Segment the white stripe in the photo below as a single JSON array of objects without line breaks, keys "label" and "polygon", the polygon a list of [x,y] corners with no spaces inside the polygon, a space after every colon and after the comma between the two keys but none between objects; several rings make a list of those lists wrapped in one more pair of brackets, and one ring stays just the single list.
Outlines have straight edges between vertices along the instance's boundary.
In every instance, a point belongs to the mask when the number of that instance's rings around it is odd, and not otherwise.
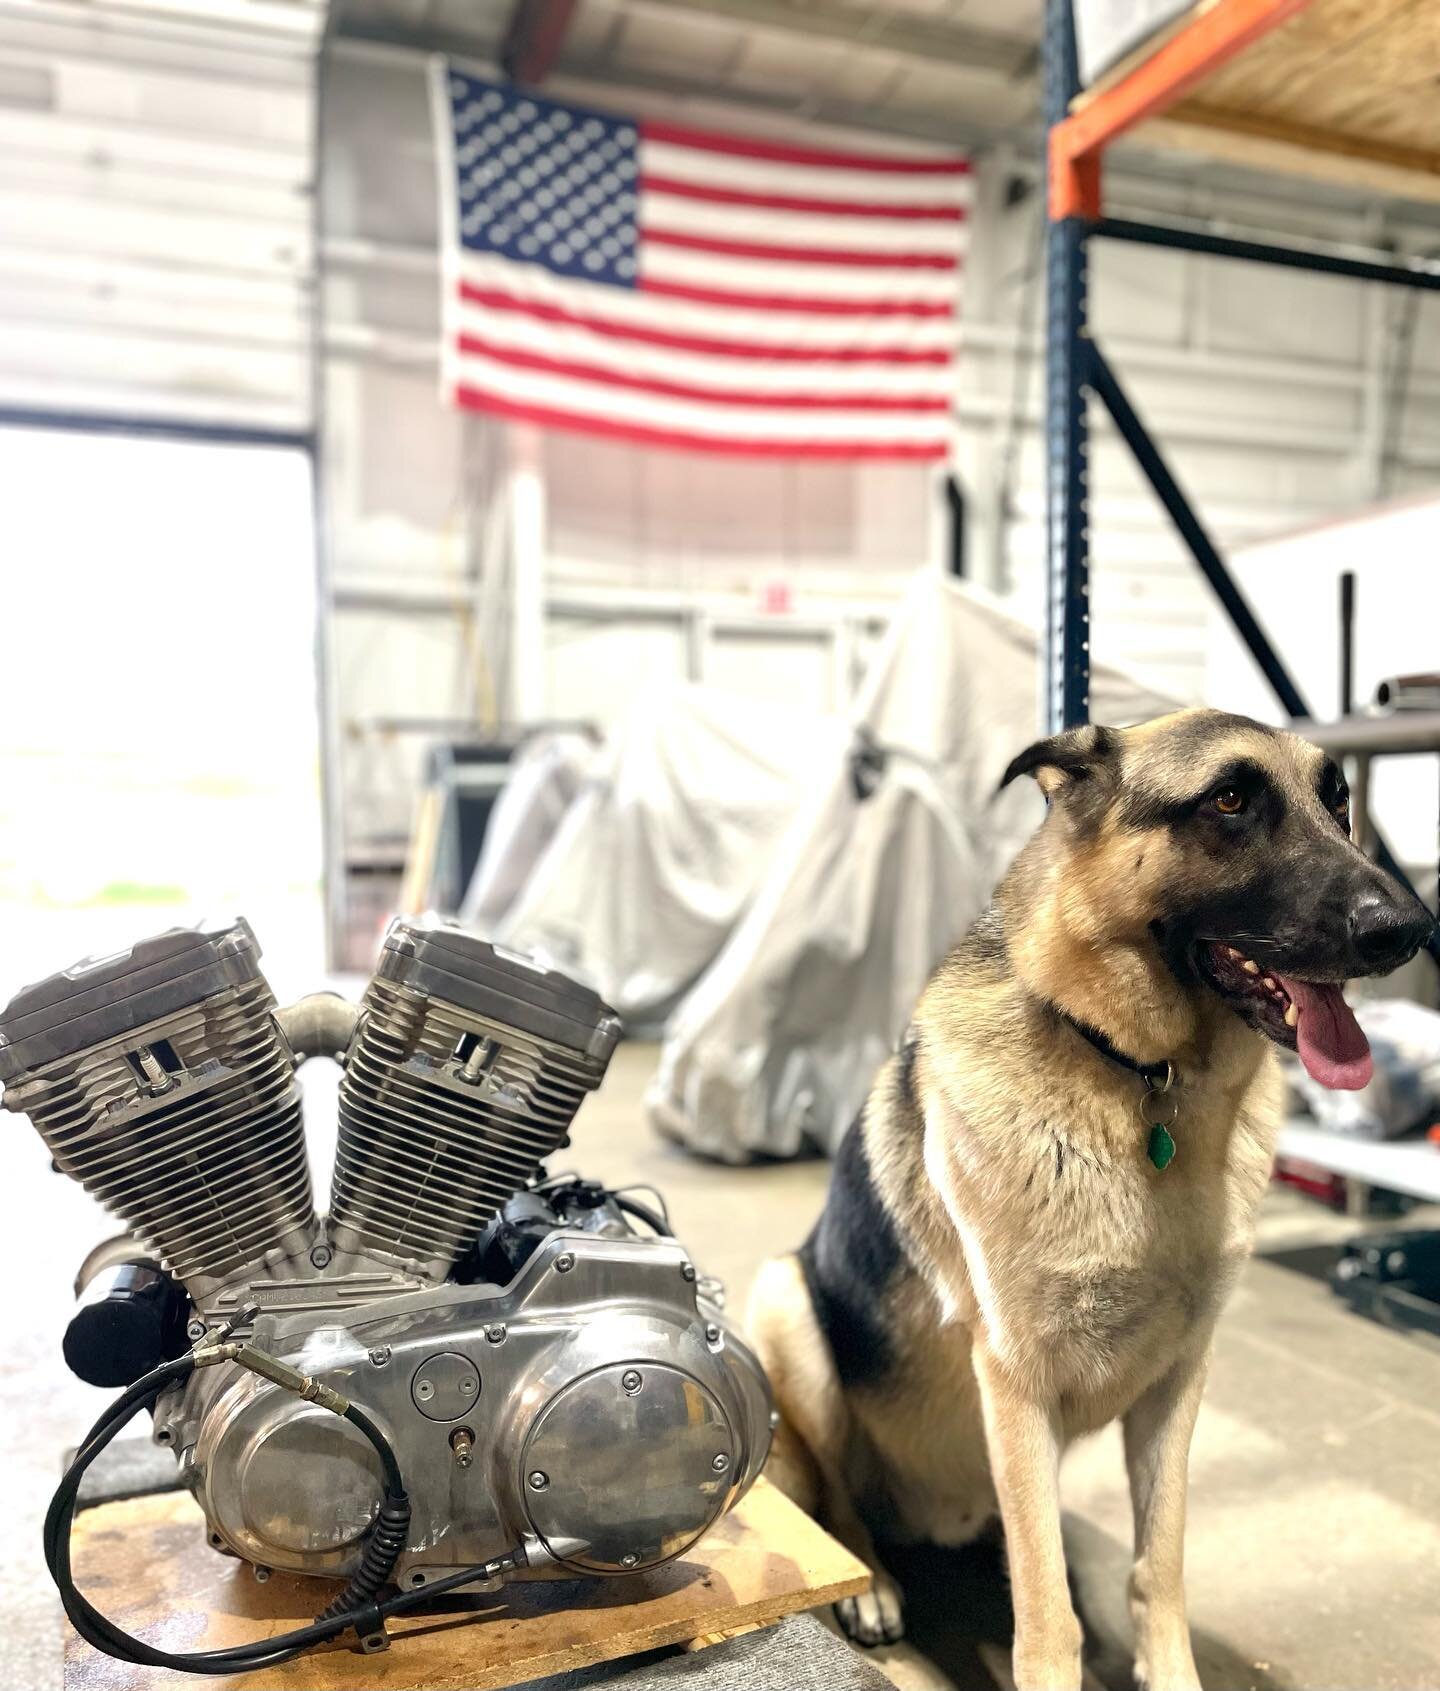
[{"label": "white stripe", "polygon": [[783,297],[855,300],[870,303],[957,303],[959,272],[889,267],[848,266],[825,263],[784,263],[767,259],[747,259],[642,242],[641,273],[645,279]]},{"label": "white stripe", "polygon": [[580,362],[647,379],[774,394],[944,399],[950,394],[954,375],[948,366],[864,364],[770,360],[696,354],[612,338],[580,328],[554,324],[508,311],[496,311],[461,303],[455,327],[480,337],[492,345],[550,358]]},{"label": "white stripe", "polygon": [[879,204],[916,205],[969,205],[974,197],[971,174],[937,175],[876,172],[805,166],[717,153],[642,138],[638,152],[641,174],[652,173],[706,186],[719,186],[756,193]]},{"label": "white stripe", "polygon": [[[876,316],[867,313],[818,315],[700,304],[595,282],[560,278],[539,265],[513,262],[497,255],[461,252],[456,262],[457,275],[477,287],[498,291],[529,303],[558,307],[620,325],[716,339],[791,347],[849,346],[954,351],[958,336],[955,320],[941,317]],[[460,302],[453,289],[447,288],[445,299],[447,313]]]},{"label": "white stripe", "polygon": [[962,255],[967,239],[967,224],[950,222],[894,221],[875,218],[826,216],[804,213],[725,206],[647,190],[640,195],[639,220],[646,229],[656,228],[714,238],[795,246],[883,252],[922,253],[956,257]]},{"label": "white stripe", "polygon": [[789,413],[759,407],[721,406],[626,391],[607,385],[515,369],[486,358],[462,354],[447,362],[447,373],[456,381],[480,387],[512,403],[572,412],[604,421],[623,422],[728,440],[761,439],[801,444],[808,442],[863,442],[928,445],[949,443],[949,421],[943,414],[915,416],[898,413],[808,411]]}]

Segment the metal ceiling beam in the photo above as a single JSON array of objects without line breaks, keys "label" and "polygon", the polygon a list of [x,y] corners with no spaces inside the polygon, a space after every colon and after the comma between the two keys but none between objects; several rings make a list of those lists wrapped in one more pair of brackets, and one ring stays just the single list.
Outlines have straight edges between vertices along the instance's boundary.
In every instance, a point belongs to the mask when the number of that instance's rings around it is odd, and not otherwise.
[{"label": "metal ceiling beam", "polygon": [[577,0],[515,0],[499,55],[503,69],[512,80],[530,86],[537,86],[550,74],[558,59],[564,39],[576,9]]},{"label": "metal ceiling beam", "polygon": [[921,15],[889,12],[883,7],[827,6],[822,8],[799,4],[794,0],[629,0],[633,10],[688,14],[735,23],[752,29],[885,51],[902,57],[948,66],[994,71],[1016,78],[1031,75],[1037,63],[1034,42],[954,22],[939,23]]},{"label": "metal ceiling beam", "polygon": [[564,56],[554,80],[575,83],[572,98],[585,99],[585,87],[651,93],[672,98],[708,100],[727,107],[750,109],[813,124],[865,131],[936,145],[973,150],[1006,141],[1032,148],[1038,147],[1038,132],[1033,124],[1004,127],[969,122],[946,113],[908,110],[898,105],[866,104],[830,98],[822,92],[799,97],[734,86],[701,86],[691,79],[651,71],[627,64],[615,65]]},{"label": "metal ceiling beam", "polygon": [[[800,97],[729,86],[566,54],[563,49],[547,90],[557,98],[602,99],[608,89],[630,94],[649,93],[680,100],[704,99],[729,108],[752,110],[814,124],[884,134],[911,141],[971,150],[1005,141],[1028,153],[1038,153],[1039,130],[1031,121],[1008,127],[968,122],[948,113],[908,111],[902,107],[831,99],[823,94]],[[418,33],[381,20],[344,18],[331,52],[343,52],[346,44],[395,49],[412,53],[437,53],[453,58],[484,62],[488,50],[483,42],[455,31],[437,30]]]}]

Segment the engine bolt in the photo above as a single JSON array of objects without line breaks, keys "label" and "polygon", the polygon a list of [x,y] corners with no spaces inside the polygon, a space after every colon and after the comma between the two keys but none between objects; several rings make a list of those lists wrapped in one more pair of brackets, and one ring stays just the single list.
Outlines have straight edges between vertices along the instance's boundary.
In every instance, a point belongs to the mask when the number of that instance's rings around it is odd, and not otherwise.
[{"label": "engine bolt", "polygon": [[434,1394],[435,1388],[433,1382],[427,1379],[422,1379],[416,1383],[415,1394],[417,1398],[428,1401]]},{"label": "engine bolt", "polygon": [[556,1272],[562,1273],[569,1272],[574,1266],[575,1259],[572,1253],[566,1252],[561,1254],[555,1259],[554,1266]]},{"label": "engine bolt", "polygon": [[467,1427],[461,1427],[454,1430],[450,1436],[450,1445],[455,1454],[457,1466],[463,1469],[470,1467],[473,1460],[473,1449],[474,1439],[472,1431]]},{"label": "engine bolt", "polygon": [[257,1583],[265,1583],[271,1578],[271,1568],[259,1564],[253,1566],[253,1574]]},{"label": "engine bolt", "polygon": [[708,1342],[712,1344],[716,1344],[720,1341],[721,1335],[721,1331],[718,1325],[714,1323],[707,1323],[705,1329],[705,1336]]},{"label": "engine bolt", "polygon": [[633,1568],[638,1564],[639,1558],[637,1553],[631,1552],[623,1555],[620,1559],[621,1565],[627,1568]]},{"label": "engine bolt", "polygon": [[681,1267],[682,1278],[687,1282],[694,1282],[696,1278],[696,1271],[694,1265],[689,1262],[684,1262]]},{"label": "engine bolt", "polygon": [[477,1383],[474,1378],[465,1378],[458,1382],[458,1389],[461,1394],[468,1395],[475,1393],[478,1389]]},{"label": "engine bolt", "polygon": [[205,1339],[207,1332],[206,1322],[197,1318],[190,1321],[186,1329],[186,1336],[193,1344]]},{"label": "engine bolt", "polygon": [[330,1246],[324,1243],[315,1245],[310,1254],[310,1259],[314,1268],[323,1270],[331,1263],[333,1254]]},{"label": "engine bolt", "polygon": [[507,1338],[507,1329],[504,1323],[497,1323],[487,1327],[485,1334],[487,1341],[493,1344],[500,1344]]},{"label": "engine bolt", "polygon": [[633,1395],[640,1391],[642,1386],[642,1375],[637,1371],[632,1369],[625,1372],[622,1376],[621,1384],[626,1393]]},{"label": "engine bolt", "polygon": [[369,1351],[369,1359],[370,1363],[377,1367],[384,1367],[392,1358],[392,1348],[387,1345],[381,1345]]},{"label": "engine bolt", "polygon": [[548,1475],[541,1471],[535,1470],[528,1477],[528,1483],[531,1488],[538,1491],[546,1489],[550,1483]]},{"label": "engine bolt", "polygon": [[729,1468],[729,1457],[723,1453],[718,1453],[712,1459],[711,1465],[713,1470],[717,1472],[723,1472]]}]

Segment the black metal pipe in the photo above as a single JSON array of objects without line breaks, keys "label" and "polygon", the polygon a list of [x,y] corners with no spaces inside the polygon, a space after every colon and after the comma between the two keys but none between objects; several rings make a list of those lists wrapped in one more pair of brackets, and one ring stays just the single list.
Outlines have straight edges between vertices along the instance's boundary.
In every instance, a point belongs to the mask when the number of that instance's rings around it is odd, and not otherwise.
[{"label": "black metal pipe", "polygon": [[[1231,577],[1227,567],[1098,347],[1089,341],[1086,353],[1086,382],[1103,403],[1121,435],[1274,692],[1281,705],[1291,717],[1310,717],[1311,711],[1240,590]],[[1375,861],[1413,894],[1414,887],[1379,832],[1372,827]],[[1431,956],[1440,964],[1440,933],[1437,929],[1426,943]]]},{"label": "black metal pipe", "polygon": [[967,571],[966,497],[963,486],[957,476],[952,473],[945,477],[944,488],[948,520],[948,573],[957,578],[965,578]]},{"label": "black metal pipe", "polygon": [[1353,709],[1353,684],[1355,577],[1354,571],[1344,571],[1340,578],[1339,631],[1340,639],[1340,690],[1339,707],[1341,717],[1351,716]]},{"label": "black metal pipe", "polygon": [[1338,253],[1239,239],[1178,226],[1150,224],[1128,219],[1102,218],[1090,224],[1091,232],[1102,237],[1144,245],[1164,247],[1335,276],[1440,292],[1440,263],[1427,259],[1401,259],[1391,262],[1350,258]]}]

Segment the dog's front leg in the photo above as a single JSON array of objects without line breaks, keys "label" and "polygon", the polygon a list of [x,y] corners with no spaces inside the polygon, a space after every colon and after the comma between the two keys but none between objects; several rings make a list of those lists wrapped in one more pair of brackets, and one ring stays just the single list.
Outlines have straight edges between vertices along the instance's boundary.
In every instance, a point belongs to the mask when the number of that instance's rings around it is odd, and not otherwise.
[{"label": "dog's front leg", "polygon": [[1129,1586],[1131,1611],[1136,1633],[1136,1676],[1151,1691],[1200,1691],[1185,1612],[1183,1559],[1189,1450],[1208,1365],[1208,1334],[1206,1343],[1180,1361],[1138,1399],[1124,1417],[1124,1441],[1134,1517],[1134,1562]]},{"label": "dog's front leg", "polygon": [[1053,1412],[980,1343],[975,1346],[974,1361],[981,1394],[988,1450],[1004,1527],[1015,1615],[1014,1674],[1017,1691],[1080,1691],[1082,1630],[1070,1600],[1061,1534],[1058,1477],[1061,1443]]}]

